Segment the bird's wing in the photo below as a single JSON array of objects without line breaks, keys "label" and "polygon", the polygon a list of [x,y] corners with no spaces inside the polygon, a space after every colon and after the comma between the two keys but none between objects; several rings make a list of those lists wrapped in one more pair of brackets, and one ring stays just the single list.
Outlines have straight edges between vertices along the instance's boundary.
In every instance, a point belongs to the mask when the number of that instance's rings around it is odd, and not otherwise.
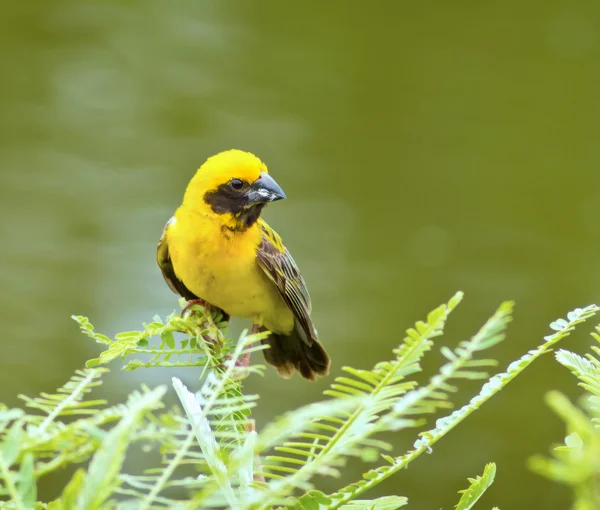
[{"label": "bird's wing", "polygon": [[309,345],[318,340],[317,335],[310,316],[311,310],[311,300],[304,280],[300,273],[298,268],[290,253],[285,247],[279,235],[263,221],[259,219],[259,225],[262,231],[262,239],[257,252],[257,259],[260,266],[277,287],[282,297],[293,313],[299,326],[298,332],[305,343]]},{"label": "bird's wing", "polygon": [[177,276],[174,270],[169,251],[167,235],[167,231],[175,221],[175,217],[172,217],[167,223],[163,231],[157,247],[157,263],[167,284],[174,293],[178,294],[188,300],[198,299],[183,283]]}]

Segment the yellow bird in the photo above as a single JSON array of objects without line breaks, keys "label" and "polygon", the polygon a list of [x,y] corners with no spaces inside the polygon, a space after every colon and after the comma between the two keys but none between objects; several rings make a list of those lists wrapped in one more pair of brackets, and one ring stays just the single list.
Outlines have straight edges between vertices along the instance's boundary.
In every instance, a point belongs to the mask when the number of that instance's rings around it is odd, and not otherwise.
[{"label": "yellow bird", "polygon": [[157,262],[169,287],[188,301],[202,303],[222,312],[226,320],[233,316],[253,318],[253,332],[270,331],[269,336],[263,342],[271,346],[263,351],[266,361],[275,367],[282,377],[289,378],[296,369],[306,379],[313,380],[319,375],[327,375],[330,363],[329,356],[319,342],[316,330],[311,319],[311,301],[304,281],[291,255],[276,232],[259,216],[267,203],[286,198],[285,193],[269,174],[266,165],[253,154],[237,150],[230,150],[211,157],[200,167],[188,185],[181,205],[167,224],[158,245]]}]

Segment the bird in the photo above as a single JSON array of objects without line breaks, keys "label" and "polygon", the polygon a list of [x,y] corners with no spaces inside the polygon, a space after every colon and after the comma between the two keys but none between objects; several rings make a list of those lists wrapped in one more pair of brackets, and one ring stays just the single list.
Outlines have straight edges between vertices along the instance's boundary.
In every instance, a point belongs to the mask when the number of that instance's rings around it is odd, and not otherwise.
[{"label": "bird", "polygon": [[199,303],[216,313],[222,313],[226,322],[233,316],[253,319],[252,333],[270,332],[261,342],[270,346],[262,351],[266,361],[275,368],[281,377],[288,378],[296,371],[310,382],[329,373],[330,358],[320,341],[311,317],[311,301],[306,284],[293,258],[280,237],[260,216],[266,204],[287,198],[284,191],[270,175],[266,165],[256,156],[249,152],[233,149],[210,156],[198,169],[187,186],[180,206],[165,226],[157,248],[157,263],[168,286],[191,304]]}]

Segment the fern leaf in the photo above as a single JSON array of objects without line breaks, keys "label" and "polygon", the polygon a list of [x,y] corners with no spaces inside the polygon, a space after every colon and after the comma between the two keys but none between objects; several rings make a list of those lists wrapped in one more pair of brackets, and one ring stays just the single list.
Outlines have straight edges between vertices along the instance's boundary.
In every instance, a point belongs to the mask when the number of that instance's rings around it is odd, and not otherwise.
[{"label": "fern leaf", "polygon": [[[565,439],[564,445],[553,448],[553,458],[548,459],[541,456],[535,456],[530,459],[529,464],[531,469],[541,475],[556,481],[572,486],[577,494],[584,498],[597,492],[596,497],[600,497],[595,483],[585,490],[577,490],[578,487],[585,488],[589,482],[597,476],[598,466],[597,460],[600,456],[600,434],[589,418],[583,411],[572,404],[565,396],[558,392],[550,392],[546,398],[549,405],[565,422],[570,433]],[[580,508],[589,508],[585,504]],[[598,501],[594,497],[593,501]]]},{"label": "fern leaf", "polygon": [[[396,496],[385,496],[372,500],[355,500],[342,506],[341,510],[395,510],[404,506],[408,503],[408,498]],[[298,499],[298,509],[307,510],[327,509],[332,502],[325,494],[319,491],[311,490]]]},{"label": "fern leaf", "polygon": [[566,350],[560,349],[555,356],[557,361],[567,368],[580,380],[579,385],[584,388],[593,395],[600,396],[600,361],[591,355],[585,358]]},{"label": "fern leaf", "polygon": [[445,356],[449,361],[442,366],[438,374],[432,377],[428,385],[411,391],[399,399],[394,406],[393,413],[381,420],[379,426],[384,429],[393,427],[389,422],[420,412],[430,412],[439,407],[443,407],[447,402],[447,393],[455,390],[449,383],[452,379],[459,378],[473,379],[487,378],[487,373],[481,372],[479,367],[492,365],[492,360],[473,360],[474,355],[500,342],[504,337],[504,331],[511,319],[514,304],[510,301],[502,304],[496,312],[474,336],[471,340],[460,342],[457,348],[452,351],[448,349]]},{"label": "fern leaf", "polygon": [[[23,491],[21,487],[19,474],[13,470],[11,468],[16,461],[20,452],[20,441],[22,433],[22,423],[19,421],[14,421],[8,433],[0,444],[0,479],[4,482],[0,486],[3,489],[1,494],[9,497],[15,508],[24,510],[28,507],[25,501]],[[2,425],[7,426],[9,420],[4,420]]]},{"label": "fern leaf", "polygon": [[98,509],[109,499],[119,482],[119,475],[127,449],[143,417],[148,413],[162,406],[161,398],[166,393],[166,387],[161,386],[151,391],[135,392],[130,395],[127,404],[128,412],[121,420],[105,437],[100,448],[93,457],[88,470],[77,497],[78,507],[93,510]]},{"label": "fern leaf", "polygon": [[[171,479],[178,467],[188,462],[208,472],[209,476],[202,481],[202,489],[197,498],[198,506],[208,506],[208,501],[221,501],[233,508],[239,508],[238,487],[232,484],[232,479],[238,485],[245,480],[247,485],[249,464],[235,463],[236,469],[232,469],[233,463],[228,467],[225,461],[239,450],[250,447],[253,443],[248,441],[248,417],[258,397],[242,395],[239,381],[249,373],[258,371],[257,367],[240,367],[235,364],[247,351],[255,349],[254,345],[266,335],[248,335],[244,332],[241,336],[225,367],[208,373],[200,391],[194,395],[177,379],[173,378],[173,384],[185,411],[184,432],[182,439],[173,450],[173,457],[169,459],[165,468],[158,471],[158,475],[144,498],[140,508],[145,510],[161,500],[161,493],[172,483]],[[199,447],[199,454],[193,452],[193,447]]]},{"label": "fern leaf", "polygon": [[46,431],[48,427],[58,416],[69,415],[86,415],[93,414],[97,411],[91,408],[106,404],[105,400],[83,401],[84,396],[93,390],[93,388],[102,385],[101,376],[109,370],[105,368],[96,369],[91,369],[77,370],[72,378],[53,394],[42,393],[40,397],[32,398],[20,394],[18,397],[25,401],[26,406],[38,409],[48,415],[42,422],[37,429],[38,434],[43,435]]},{"label": "fern leaf", "polygon": [[[224,338],[208,315],[201,314],[184,318],[179,315],[170,314],[164,323],[157,316],[153,322],[143,325],[144,329],[140,331],[121,332],[112,339],[96,332],[93,326],[86,317],[78,316],[72,317],[79,325],[82,332],[107,348],[99,357],[88,361],[87,368],[109,363],[116,359],[123,358],[133,355],[140,355],[148,359],[138,359],[130,360],[122,369],[127,370],[132,370],[143,367],[147,368],[154,367],[204,366],[214,361],[213,348],[212,344],[204,340],[204,335],[210,336],[223,342]],[[187,336],[179,340],[179,347],[175,337],[175,333],[181,333]],[[186,358],[186,362],[181,361],[171,362],[173,356]],[[210,329],[204,328],[208,324]]]},{"label": "fern leaf", "polygon": [[214,479],[218,484],[222,493],[230,506],[233,508],[239,507],[239,503],[230,482],[227,468],[221,457],[219,445],[212,432],[212,430],[206,415],[206,410],[203,410],[193,393],[188,390],[179,379],[173,378],[173,385],[182,404],[192,426],[193,433],[199,445],[207,460],[212,475]]},{"label": "fern leaf", "polygon": [[[98,411],[93,416],[81,418],[67,424],[55,421],[49,426],[45,434],[40,436],[33,427],[33,436],[29,436],[23,445],[23,451],[32,451],[38,459],[36,466],[36,477],[40,477],[67,465],[83,462],[95,453],[102,443],[103,437],[95,432],[106,425],[120,420],[129,412],[126,404],[119,404]],[[173,437],[175,428],[172,424],[169,428],[154,418],[149,424],[142,428],[132,441],[143,441],[149,439],[153,441],[159,441],[165,437]]]},{"label": "fern leaf", "polygon": [[408,499],[404,497],[394,496],[386,496],[371,500],[355,500],[342,506],[340,510],[395,510],[404,506],[408,503]]},{"label": "fern leaf", "polygon": [[37,490],[34,472],[34,457],[30,452],[24,455],[20,468],[19,473],[18,493],[21,500],[26,508],[32,508],[35,506],[37,499]]},{"label": "fern leaf", "polygon": [[[430,429],[420,433],[411,450],[398,456],[380,433],[423,424],[423,414],[451,407],[450,395],[462,379],[483,379],[494,362],[481,353],[502,341],[513,305],[505,303],[471,339],[459,343],[456,348],[440,347],[444,360],[439,372],[420,387],[409,377],[421,370],[420,363],[444,329],[445,321],[462,297],[461,293],[409,329],[389,360],[378,363],[369,370],[346,368],[325,394],[334,398],[289,412],[256,433],[250,416],[258,397],[242,395],[241,380],[250,373],[261,373],[262,367],[238,368],[234,362],[246,353],[262,349],[260,335],[248,336],[244,333],[237,344],[225,337],[216,318],[201,311],[190,318],[173,313],[163,321],[158,316],[137,331],[122,333],[111,339],[97,332],[85,317],[76,318],[83,332],[104,346],[105,352],[55,393],[22,399],[38,413],[30,415],[0,405],[0,495],[8,508],[62,510],[69,508],[138,509],[231,508],[262,510],[278,505],[301,509],[392,510],[407,505],[406,497],[390,496],[370,500],[360,499],[365,492],[403,468],[426,451],[542,354],[549,351],[576,326],[599,311],[595,306],[578,309],[551,324],[552,331],[545,343],[508,366],[505,372],[490,378],[467,405],[438,419]],[[571,404],[563,395],[553,393],[548,396],[549,405],[566,421],[569,434],[549,459],[532,459],[539,471],[576,488],[576,494],[588,495],[598,489],[584,484],[596,479],[600,445],[600,435],[592,420],[600,420],[600,362],[593,356],[582,357],[567,351],[559,351],[556,358],[577,376],[588,393],[589,415]],[[157,414],[165,388],[134,394],[126,404],[103,409],[105,402],[91,399],[88,392],[98,385],[105,368],[90,368],[120,357],[129,357],[124,368],[204,366],[203,383],[197,394],[190,391],[177,379],[173,384],[183,406]],[[58,499],[46,505],[36,500],[36,479],[60,468],[92,459],[87,470],[78,470]],[[360,480],[329,495],[314,489],[315,475],[340,476],[350,456],[377,465]],[[495,466],[490,463],[462,494],[457,510],[469,510],[493,481]],[[125,455],[135,442],[146,452],[161,455],[161,465],[152,464],[140,473],[122,473]],[[258,454],[271,454],[263,460]],[[600,326],[595,334],[600,341]]]},{"label": "fern leaf", "polygon": [[[551,457],[535,456],[530,459],[529,464],[532,470],[543,476],[571,487],[574,497],[573,508],[596,509],[600,500],[600,490],[597,481],[599,471],[598,462],[600,455],[600,432],[597,425],[600,420],[600,360],[590,353],[583,357],[566,350],[559,350],[556,354],[557,361],[567,368],[579,379],[579,383],[587,392],[582,409],[572,404],[567,397],[557,392],[550,392],[546,397],[548,404],[564,422],[569,433],[564,440],[564,444],[553,448]],[[591,334],[596,340],[600,340],[600,327],[596,326],[596,333]],[[591,348],[598,355],[600,350],[596,345]]]},{"label": "fern leaf", "polygon": [[492,484],[494,480],[496,471],[496,466],[494,463],[490,463],[485,466],[482,476],[478,476],[474,479],[469,479],[470,485],[467,489],[458,492],[462,494],[459,503],[455,506],[456,510],[470,510]]},{"label": "fern leaf", "polygon": [[[585,308],[578,308],[568,314],[567,320],[561,319],[552,323],[551,328],[556,332],[544,337],[544,343],[510,364],[505,372],[496,375],[489,379],[482,387],[479,393],[466,405],[446,416],[436,421],[436,427],[420,434],[420,438],[414,443],[414,449],[398,457],[387,457],[388,464],[369,471],[363,475],[363,479],[349,485],[330,495],[333,502],[329,509],[336,509],[355,498],[407,466],[410,462],[425,452],[431,451],[431,447],[440,439],[493,396],[497,393],[539,357],[544,354],[551,351],[555,344],[569,335],[577,325],[594,316],[600,309],[595,305],[591,305]],[[419,399],[415,391],[410,400],[414,402]],[[489,327],[486,331],[494,333],[495,327]],[[405,401],[402,408],[411,408]]]},{"label": "fern leaf", "polygon": [[[321,417],[311,421],[295,420],[303,425],[303,430],[279,446],[275,446],[276,455],[267,457],[262,474],[268,481],[268,490],[257,494],[251,503],[261,508],[274,504],[279,504],[296,486],[309,491],[312,487],[310,480],[315,474],[337,475],[348,456],[356,456],[368,460],[376,460],[379,449],[388,450],[390,445],[383,441],[372,441],[370,436],[379,431],[376,419],[391,409],[401,395],[414,388],[415,383],[403,381],[406,376],[420,370],[419,361],[434,343],[432,339],[442,334],[447,317],[462,299],[462,293],[458,293],[445,305],[440,306],[428,314],[427,322],[417,322],[414,328],[409,329],[403,342],[394,351],[395,359],[379,363],[370,371],[343,368],[351,377],[339,377],[324,394],[334,397],[339,402],[349,399],[354,399],[350,408],[337,414],[330,410]],[[395,429],[416,425],[417,421],[409,419],[395,421]],[[280,476],[282,472],[287,473],[285,477]]]}]

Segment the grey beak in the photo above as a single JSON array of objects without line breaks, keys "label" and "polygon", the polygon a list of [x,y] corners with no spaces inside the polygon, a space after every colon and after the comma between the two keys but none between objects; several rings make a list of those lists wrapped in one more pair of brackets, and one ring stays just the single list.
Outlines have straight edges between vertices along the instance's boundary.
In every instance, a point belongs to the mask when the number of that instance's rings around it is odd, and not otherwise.
[{"label": "grey beak", "polygon": [[247,195],[250,204],[267,203],[287,198],[286,197],[285,193],[272,177],[266,173],[261,172],[260,177],[250,185]]}]

